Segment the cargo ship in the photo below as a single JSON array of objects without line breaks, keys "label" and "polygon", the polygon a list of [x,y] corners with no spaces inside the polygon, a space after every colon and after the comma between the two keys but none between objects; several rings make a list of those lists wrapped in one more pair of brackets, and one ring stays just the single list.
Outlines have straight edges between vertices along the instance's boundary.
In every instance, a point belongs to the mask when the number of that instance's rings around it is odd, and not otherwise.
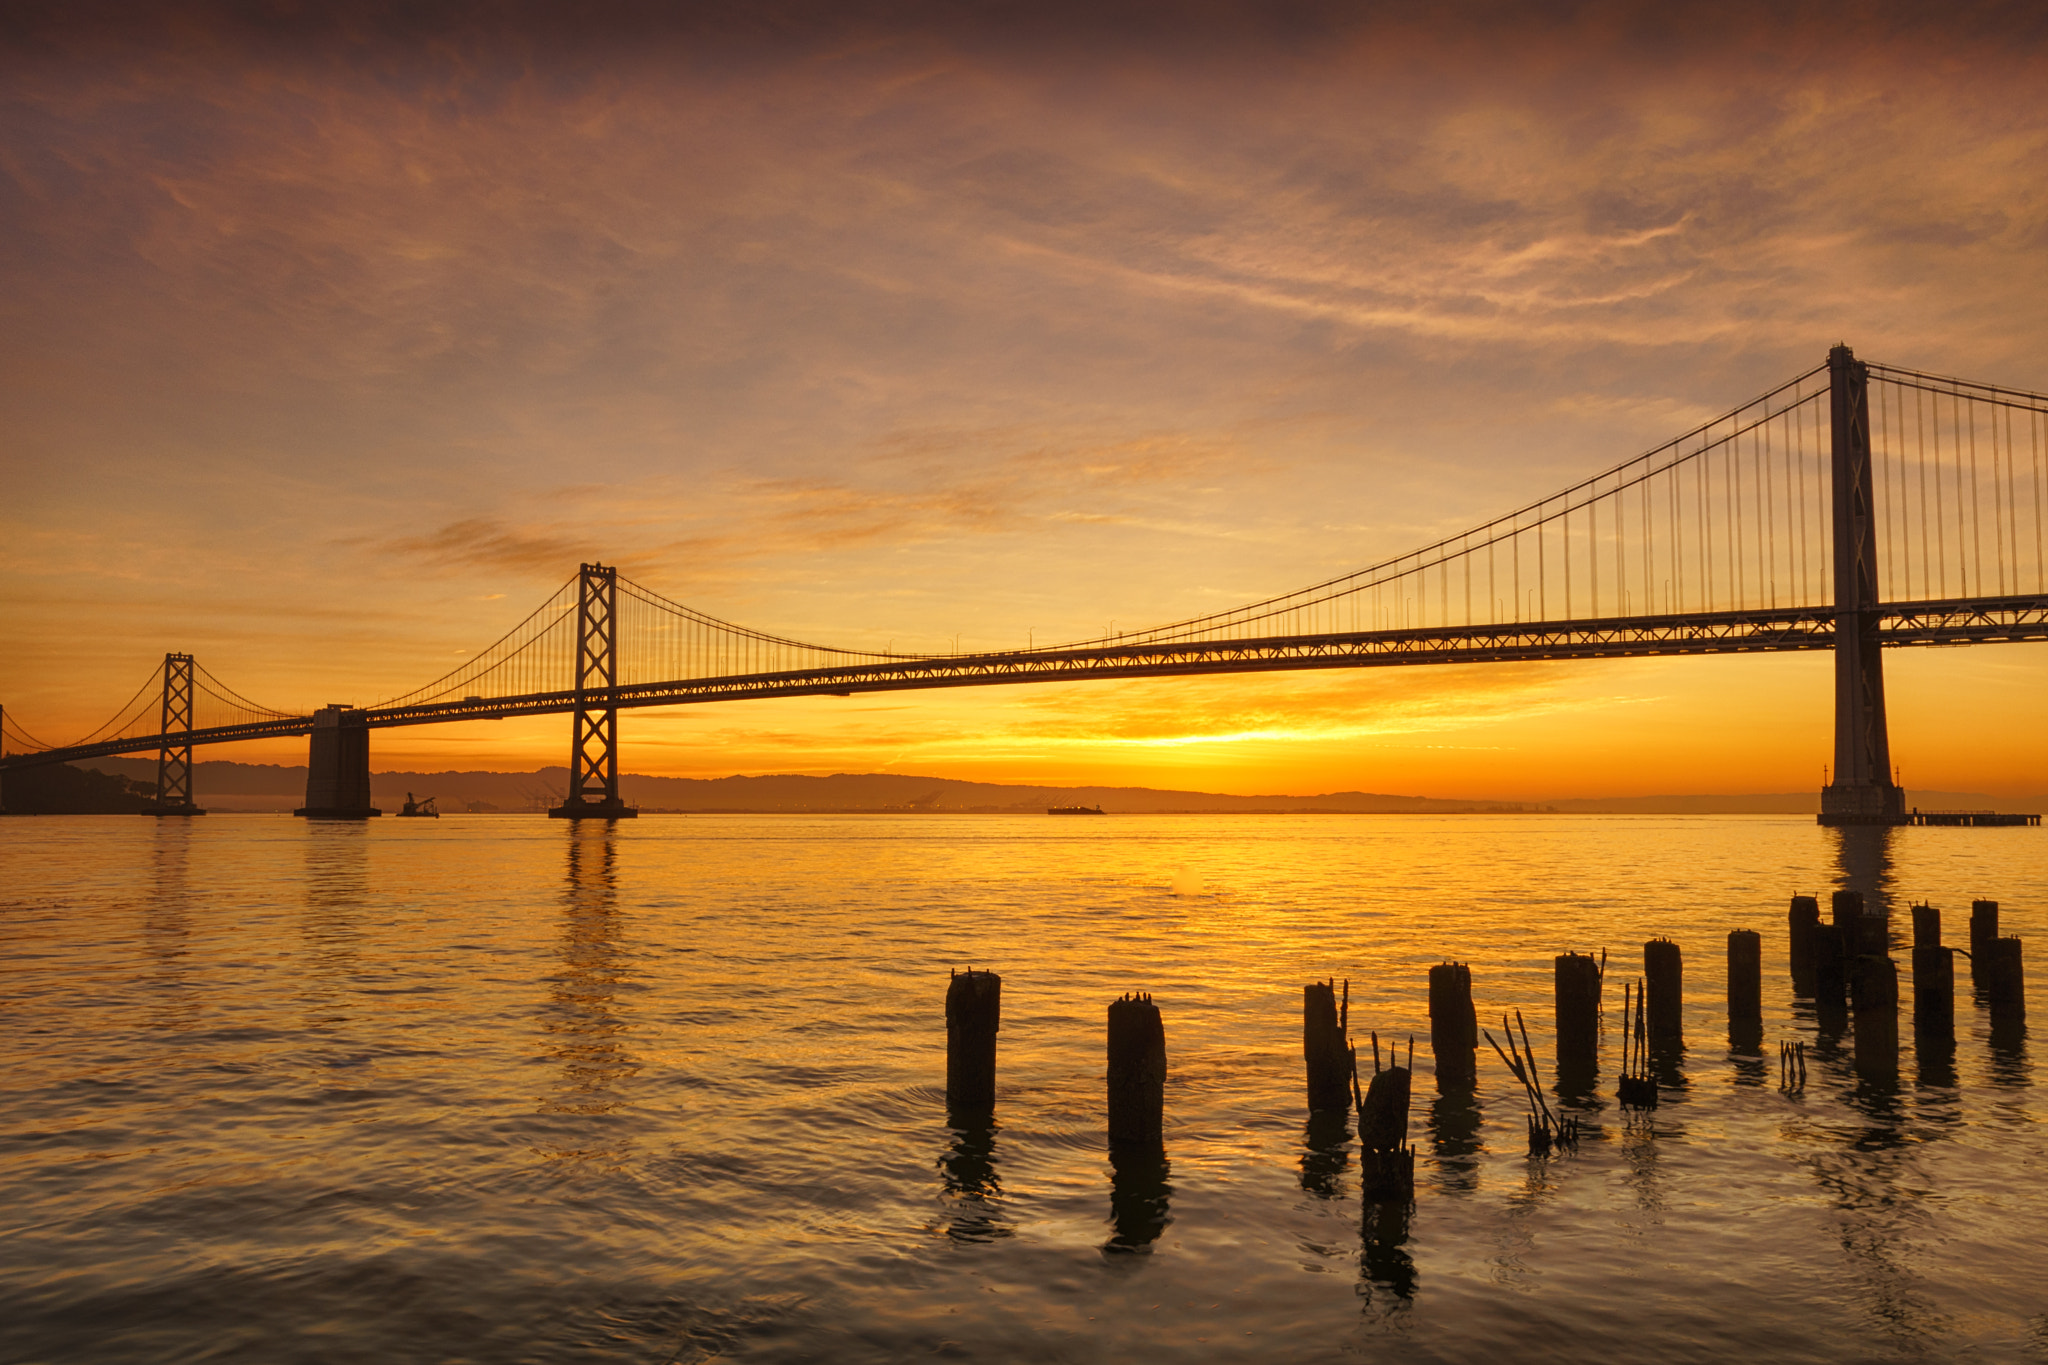
[{"label": "cargo ship", "polygon": [[1096,807],[1074,806],[1054,807],[1048,808],[1048,815],[1102,815],[1106,813],[1098,806]]}]

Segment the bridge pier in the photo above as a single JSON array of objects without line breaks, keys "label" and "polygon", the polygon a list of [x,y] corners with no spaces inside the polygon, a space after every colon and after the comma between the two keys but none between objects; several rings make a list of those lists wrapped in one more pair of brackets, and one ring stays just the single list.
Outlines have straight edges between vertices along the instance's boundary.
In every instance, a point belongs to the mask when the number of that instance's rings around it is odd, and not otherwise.
[{"label": "bridge pier", "polygon": [[314,819],[363,819],[380,816],[382,812],[371,805],[369,758],[369,729],[363,714],[335,703],[316,711],[310,737],[306,805],[294,811],[296,816]]},{"label": "bridge pier", "polygon": [[616,567],[593,563],[580,565],[575,709],[572,716],[571,786],[564,803],[548,811],[551,818],[612,820],[637,817],[638,811],[624,803],[618,795],[616,679],[617,672],[616,627]]},{"label": "bridge pier", "polygon": [[1823,788],[1820,825],[1899,825],[1907,823],[1903,790],[1895,781],[1889,753],[1880,646],[1881,613],[1876,570],[1876,534],[1867,369],[1844,344],[1830,350],[1832,530],[1836,605],[1835,672],[1835,760],[1832,780]]}]

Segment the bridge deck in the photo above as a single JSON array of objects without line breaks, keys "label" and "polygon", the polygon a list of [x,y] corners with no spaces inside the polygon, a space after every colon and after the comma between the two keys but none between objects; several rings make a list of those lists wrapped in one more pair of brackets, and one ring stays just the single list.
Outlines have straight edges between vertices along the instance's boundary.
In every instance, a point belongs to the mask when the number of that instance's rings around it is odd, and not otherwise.
[{"label": "bridge deck", "polygon": [[[943,656],[846,667],[631,684],[587,697],[585,703],[622,709],[802,695],[831,695],[1038,682],[1369,667],[1831,649],[1837,626],[1832,608],[1813,607],[1209,641],[1119,644],[1078,649]],[[2048,640],[2048,596],[2019,596],[1885,604],[1879,633],[1885,646],[1937,646]],[[313,717],[301,716],[177,733],[145,735],[4,757],[0,770],[190,745],[207,745],[311,733]],[[571,712],[579,703],[574,690],[366,709],[357,713],[371,729]]]}]

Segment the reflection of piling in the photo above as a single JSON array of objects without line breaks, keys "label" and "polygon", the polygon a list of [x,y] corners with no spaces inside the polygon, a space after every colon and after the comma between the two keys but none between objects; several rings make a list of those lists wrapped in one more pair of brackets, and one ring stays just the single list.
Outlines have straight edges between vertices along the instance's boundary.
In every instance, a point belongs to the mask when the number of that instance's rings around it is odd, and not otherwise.
[{"label": "reflection of piling", "polygon": [[1602,984],[1600,961],[1589,954],[1567,953],[1554,958],[1554,986],[1557,1069],[1560,1088],[1571,1093],[1589,1088],[1597,1067]]},{"label": "reflection of piling", "polygon": [[1105,1255],[1146,1254],[1170,1222],[1170,1167],[1163,1150],[1159,1146],[1112,1146],[1111,1150],[1113,1235],[1102,1249]]},{"label": "reflection of piling", "polygon": [[1988,1002],[1994,1031],[2014,1028],[2023,1024],[2025,1017],[2022,940],[2017,937],[1994,938],[1989,947],[1985,976],[1988,984]]},{"label": "reflection of piling", "polygon": [[1682,963],[1679,944],[1662,938],[1645,942],[1643,953],[1648,1036],[1653,1047],[1682,1044]]},{"label": "reflection of piling", "polygon": [[1351,1077],[1354,1064],[1347,1038],[1348,980],[1344,988],[1344,1003],[1341,1011],[1334,981],[1311,983],[1304,988],[1303,1029],[1308,1104],[1311,1111],[1348,1112],[1351,1102]]},{"label": "reflection of piling", "polygon": [[1752,930],[1734,930],[1729,933],[1727,949],[1727,999],[1730,1046],[1740,1051],[1753,1051],[1760,1048],[1763,1036],[1761,966],[1761,942],[1759,932]]},{"label": "reflection of piling", "polygon": [[995,1100],[996,1049],[1000,1017],[1001,977],[993,972],[972,970],[952,976],[946,998],[947,1048],[947,1100],[949,1108],[962,1112],[992,1111]]},{"label": "reflection of piling", "polygon": [[1937,946],[1941,944],[1941,916],[1938,908],[1924,903],[1911,907],[1913,926],[1913,944],[1914,948]]},{"label": "reflection of piling", "polygon": [[1163,1141],[1163,1088],[1166,1071],[1166,1056],[1161,1013],[1148,993],[1123,996],[1108,1007],[1108,1128],[1110,1143],[1158,1147]]},{"label": "reflection of piling", "polygon": [[1954,1038],[1954,978],[1953,949],[1937,945],[1915,946],[1912,952],[1914,999],[1914,1027],[1917,1047],[1924,1051],[1952,1045]]},{"label": "reflection of piling", "polygon": [[1788,947],[1790,969],[1796,981],[1813,970],[1815,953],[1814,936],[1820,924],[1820,919],[1817,898],[1809,896],[1793,896],[1790,905]]},{"label": "reflection of piling", "polygon": [[1429,1009],[1431,1024],[1431,1044],[1439,1093],[1470,1091],[1476,1083],[1477,1023],[1472,1001],[1470,969],[1467,965],[1447,962],[1429,968]]},{"label": "reflection of piling", "polygon": [[1855,960],[1851,990],[1854,1034],[1854,1060],[1857,1073],[1869,1081],[1894,1081],[1898,1071],[1897,978],[1896,964],[1888,957],[1862,955]]},{"label": "reflection of piling", "polygon": [[1993,944],[1999,935],[1999,905],[1995,900],[1973,900],[1969,928],[1969,950],[1971,958],[1971,976],[1973,982],[1989,980],[1988,966]]}]

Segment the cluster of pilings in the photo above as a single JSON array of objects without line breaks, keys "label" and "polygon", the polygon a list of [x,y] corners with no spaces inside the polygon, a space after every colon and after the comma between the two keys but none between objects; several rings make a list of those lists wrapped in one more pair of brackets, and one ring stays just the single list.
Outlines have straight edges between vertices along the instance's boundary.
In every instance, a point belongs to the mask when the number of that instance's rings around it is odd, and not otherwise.
[{"label": "cluster of pilings", "polygon": [[[1795,896],[1789,912],[1789,961],[1796,990],[1812,999],[1824,1033],[1853,1024],[1855,1070],[1867,1080],[1895,1079],[1899,1052],[1899,972],[1890,954],[1889,923],[1858,891],[1839,891],[1824,922],[1816,897]],[[1349,984],[1331,979],[1303,987],[1303,1049],[1308,1108],[1318,1119],[1358,1112],[1363,1197],[1370,1203],[1412,1199],[1415,1154],[1407,1139],[1414,1042],[1404,1059],[1372,1033],[1369,1082],[1349,1030]],[[1973,902],[1968,951],[1942,945],[1940,912],[1930,905],[1913,906],[1913,1029],[1922,1053],[1951,1050],[1954,1042],[1954,954],[1964,952],[1990,1012],[1994,1039],[2024,1029],[2022,940],[2000,935],[1996,901]],[[1118,1181],[1164,1190],[1163,1120],[1167,1060],[1162,1012],[1148,993],[1127,993],[1108,1005],[1106,1091],[1109,1150]],[[1662,1084],[1673,1083],[1683,1047],[1684,958],[1678,943],[1660,937],[1644,943],[1641,978],[1623,984],[1622,1056],[1616,1096],[1624,1109],[1653,1109]],[[1002,979],[991,971],[955,972],[947,992],[947,1103],[957,1122],[985,1119],[993,1113]],[[1554,958],[1556,1092],[1589,1098],[1597,1085],[1607,959],[1570,951]],[[1428,969],[1430,1044],[1439,1094],[1468,1095],[1476,1088],[1479,1033],[1469,965],[1445,961]],[[1738,928],[1726,937],[1726,995],[1728,1044],[1737,1052],[1762,1056],[1762,935]],[[1493,1045],[1530,1100],[1532,1153],[1576,1145],[1577,1121],[1553,1114],[1538,1082],[1535,1052],[1522,1025],[1520,1045],[1503,1017],[1508,1049]],[[1794,1043],[1780,1048],[1780,1088],[1797,1090],[1805,1080],[1804,1046]]]},{"label": "cluster of pilings", "polygon": [[[1823,921],[1816,897],[1794,896],[1789,914],[1791,968],[1796,990],[1811,999],[1823,1032],[1851,1031],[1855,1071],[1866,1080],[1887,1081],[1896,1078],[1900,1044],[1898,963],[1892,958],[1889,917],[1867,904],[1859,891],[1834,892],[1828,921]],[[1961,952],[1969,962],[1971,980],[1987,1008],[1994,1041],[2014,1038],[2025,1029],[2025,998],[2021,939],[1999,934],[1999,903],[1982,899],[1972,902],[1968,950],[1943,944],[1940,910],[1928,904],[1913,905],[1911,950],[1912,1026],[1916,1047],[1926,1059],[1950,1055],[1955,1041],[1955,955]]]}]

